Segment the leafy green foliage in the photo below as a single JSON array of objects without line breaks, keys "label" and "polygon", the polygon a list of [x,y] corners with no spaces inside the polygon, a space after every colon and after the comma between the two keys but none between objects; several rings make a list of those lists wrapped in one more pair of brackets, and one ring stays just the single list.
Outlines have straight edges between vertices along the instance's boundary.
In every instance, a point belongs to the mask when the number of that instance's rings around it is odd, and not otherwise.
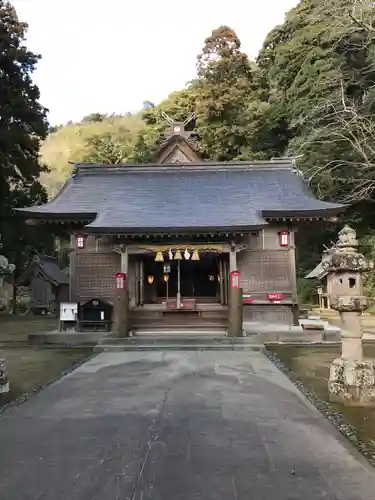
[{"label": "leafy green foliage", "polygon": [[71,173],[72,165],[68,162],[83,161],[98,161],[109,164],[110,159],[103,156],[103,148],[111,152],[112,156],[116,153],[116,159],[122,156],[125,162],[130,152],[134,155],[134,145],[137,140],[137,133],[146,126],[140,116],[115,116],[107,117],[100,121],[87,121],[80,123],[70,124],[60,127],[48,136],[41,148],[42,159],[50,167],[50,173],[41,175],[41,180],[47,189],[50,196],[55,196]]},{"label": "leafy green foliage", "polygon": [[20,270],[28,260],[31,250],[51,247],[51,239],[47,236],[43,237],[26,227],[23,221],[13,214],[13,209],[47,201],[47,193],[39,181],[40,172],[47,172],[47,168],[40,163],[39,152],[41,140],[46,137],[48,130],[46,111],[39,102],[39,91],[32,81],[31,76],[39,59],[37,55],[28,50],[25,44],[27,25],[18,20],[16,12],[9,2],[0,0],[0,163],[1,167],[0,186],[0,232],[3,238],[3,252]]},{"label": "leafy green foliage", "polygon": [[[331,0],[324,2],[317,0],[303,0],[287,14],[284,24],[278,26],[269,33],[257,60],[263,84],[269,88],[271,97],[283,110],[283,115],[289,127],[287,154],[298,157],[298,165],[319,197],[338,200],[352,204],[344,220],[354,225],[360,236],[374,228],[375,150],[375,131],[374,108],[375,86],[375,55],[374,7],[371,1]],[[339,228],[325,225],[298,236],[299,272],[301,276],[319,260],[323,244],[330,241]]]},{"label": "leafy green foliage", "polygon": [[197,93],[196,105],[197,125],[201,138],[202,153],[208,158],[220,161],[249,158],[256,156],[254,149],[261,151],[260,147],[254,147],[255,139],[260,133],[261,125],[265,120],[265,116],[269,111],[269,103],[263,97],[258,84],[257,68],[241,50],[241,44],[235,32],[227,26],[222,26],[212,32],[211,36],[206,39],[202,50],[197,59],[197,79],[193,86]]},{"label": "leafy green foliage", "polygon": [[375,131],[373,114],[371,110],[375,82],[374,35],[363,23],[371,23],[375,12],[370,7],[370,2],[359,2],[355,4],[350,0],[332,0],[325,2],[314,0],[303,0],[297,7],[289,12],[283,25],[277,27],[268,35],[258,59],[258,63],[263,76],[287,111],[291,132],[291,140],[288,148],[289,154],[302,156],[298,164],[312,180],[315,187],[322,196],[339,198],[352,202],[369,199],[375,186],[370,170],[374,170],[374,149]]}]

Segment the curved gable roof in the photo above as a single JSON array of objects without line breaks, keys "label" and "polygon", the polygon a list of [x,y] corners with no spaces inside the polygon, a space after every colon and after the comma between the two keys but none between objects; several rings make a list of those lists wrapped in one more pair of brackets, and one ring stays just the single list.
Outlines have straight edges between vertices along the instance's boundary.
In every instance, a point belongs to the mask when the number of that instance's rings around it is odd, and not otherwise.
[{"label": "curved gable roof", "polygon": [[265,217],[322,217],[334,215],[344,210],[344,206],[319,200],[312,195],[303,179],[290,163],[280,162],[264,163],[234,163],[143,166],[135,165],[110,166],[102,165],[79,165],[77,172],[67,183],[57,197],[45,205],[21,210],[30,218],[81,218],[88,221],[87,230],[95,232],[123,230],[134,231],[164,230],[169,228],[184,229],[236,229],[258,228],[266,225]]}]

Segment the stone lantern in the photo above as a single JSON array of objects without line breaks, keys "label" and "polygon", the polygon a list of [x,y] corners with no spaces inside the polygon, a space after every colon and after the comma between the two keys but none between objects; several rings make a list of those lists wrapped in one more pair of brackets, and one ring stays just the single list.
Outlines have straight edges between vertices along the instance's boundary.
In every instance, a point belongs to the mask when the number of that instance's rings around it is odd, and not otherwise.
[{"label": "stone lantern", "polygon": [[331,308],[339,312],[341,321],[341,357],[333,360],[330,370],[329,391],[331,401],[336,401],[353,406],[375,406],[375,363],[371,360],[363,360],[361,321],[361,313],[369,307],[369,299],[363,295],[362,277],[363,273],[369,271],[374,266],[358,250],[358,241],[354,230],[346,225],[339,234],[337,244],[330,250],[329,254],[322,264],[330,274],[331,284]]}]

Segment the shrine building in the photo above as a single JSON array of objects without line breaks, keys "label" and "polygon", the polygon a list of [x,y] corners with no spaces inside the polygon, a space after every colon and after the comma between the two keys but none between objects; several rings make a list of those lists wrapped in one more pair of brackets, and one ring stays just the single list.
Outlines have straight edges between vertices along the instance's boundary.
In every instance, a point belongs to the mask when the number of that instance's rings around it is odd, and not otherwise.
[{"label": "shrine building", "polygon": [[295,255],[295,233],[300,225],[313,220],[330,220],[345,210],[342,205],[321,201],[313,196],[292,159],[278,159],[262,162],[249,161],[221,162],[202,161],[199,155],[197,134],[188,130],[194,123],[194,115],[183,123],[176,123],[164,114],[170,126],[153,163],[112,165],[76,163],[70,177],[57,196],[44,205],[18,210],[29,222],[55,234],[70,236],[70,299],[81,304],[94,299],[113,303],[116,295],[116,273],[125,272],[129,299],[131,329],[140,331],[148,326],[179,325],[226,325],[228,308],[229,274],[238,269],[243,290],[244,319],[248,321],[268,321],[289,324],[293,323],[293,314],[298,308]]}]

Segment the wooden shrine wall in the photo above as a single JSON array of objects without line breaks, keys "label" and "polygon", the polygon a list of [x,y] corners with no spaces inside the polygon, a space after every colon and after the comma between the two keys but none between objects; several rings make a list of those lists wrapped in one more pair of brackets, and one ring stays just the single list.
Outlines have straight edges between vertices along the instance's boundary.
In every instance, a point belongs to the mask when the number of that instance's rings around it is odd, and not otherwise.
[{"label": "wooden shrine wall", "polygon": [[[113,251],[109,242],[104,238],[98,239],[92,236],[87,236],[85,244],[85,248],[80,250],[76,249],[71,254],[71,268],[72,272],[71,283],[71,296],[72,300],[77,300],[82,303],[94,298],[102,299],[113,303],[116,297],[116,285],[115,274],[121,271],[121,255]],[[129,289],[130,300],[134,302],[133,298],[135,293],[136,280],[135,271],[135,256],[130,255],[128,262],[127,285]]]},{"label": "wooden shrine wall", "polygon": [[106,301],[113,302],[116,295],[116,285],[114,275],[120,271],[120,266],[121,262],[120,255],[111,251],[109,244],[105,239],[98,239],[93,236],[88,236],[85,241],[85,249],[75,249],[70,256],[71,278],[71,298],[82,303],[95,298],[98,298]]},{"label": "wooden shrine wall", "polygon": [[77,300],[81,302],[85,302],[91,299],[96,298],[102,299],[112,303],[115,299],[116,295],[116,285],[115,274],[120,271],[121,260],[120,255],[112,252],[80,251],[74,251],[74,269],[72,279],[72,295]]},{"label": "wooden shrine wall", "polygon": [[[248,248],[237,254],[237,266],[241,274],[241,284],[244,294],[250,295],[255,304],[244,305],[244,319],[250,321],[265,321],[292,324],[293,318],[292,314],[293,282],[291,263],[291,259],[294,259],[294,247],[284,248],[279,246],[279,235],[280,227],[270,227],[256,234],[248,235]],[[284,301],[280,304],[273,304],[268,301],[267,294],[277,292],[284,294]]]}]

